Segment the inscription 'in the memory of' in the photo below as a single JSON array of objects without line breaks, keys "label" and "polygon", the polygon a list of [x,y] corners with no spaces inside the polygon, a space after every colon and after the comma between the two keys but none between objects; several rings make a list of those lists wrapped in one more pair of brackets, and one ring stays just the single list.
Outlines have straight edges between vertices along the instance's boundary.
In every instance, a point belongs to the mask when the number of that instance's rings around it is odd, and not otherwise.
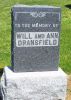
[{"label": "inscription 'in the memory of'", "polygon": [[43,28],[47,28],[51,27],[55,28],[59,27],[59,24],[43,24],[37,23],[31,24],[27,23],[29,24],[25,23],[26,24],[21,23],[17,23],[16,25],[15,23],[15,27],[22,28],[20,27],[25,28],[31,28],[29,27],[38,28],[36,27]]}]

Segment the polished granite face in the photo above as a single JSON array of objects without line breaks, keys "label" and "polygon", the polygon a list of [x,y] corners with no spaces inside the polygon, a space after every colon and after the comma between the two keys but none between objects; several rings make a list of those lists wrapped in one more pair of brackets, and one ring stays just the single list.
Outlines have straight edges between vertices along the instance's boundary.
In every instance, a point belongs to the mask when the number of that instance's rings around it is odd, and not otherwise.
[{"label": "polished granite face", "polygon": [[12,44],[11,48],[12,48],[11,52],[12,60],[12,66],[14,71],[17,72],[35,71],[51,71],[58,70],[59,58],[59,48],[60,30],[61,15],[61,11],[60,7],[46,6],[31,6],[17,5],[12,8],[12,39]]}]

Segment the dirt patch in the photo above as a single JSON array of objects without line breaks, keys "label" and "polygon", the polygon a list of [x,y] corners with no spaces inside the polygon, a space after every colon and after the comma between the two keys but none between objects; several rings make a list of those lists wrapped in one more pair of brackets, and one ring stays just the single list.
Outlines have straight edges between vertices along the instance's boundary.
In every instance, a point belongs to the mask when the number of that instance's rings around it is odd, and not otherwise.
[{"label": "dirt patch", "polygon": [[67,92],[67,96],[66,100],[71,100],[71,75],[68,76],[68,81]]}]

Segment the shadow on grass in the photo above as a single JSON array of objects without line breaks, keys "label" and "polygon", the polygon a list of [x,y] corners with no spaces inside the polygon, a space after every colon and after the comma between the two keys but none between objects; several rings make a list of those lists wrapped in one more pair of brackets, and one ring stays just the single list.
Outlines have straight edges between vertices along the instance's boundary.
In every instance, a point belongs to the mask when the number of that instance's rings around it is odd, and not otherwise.
[{"label": "shadow on grass", "polygon": [[[0,85],[0,100],[3,100],[1,90],[1,82]],[[3,73],[3,69],[0,69],[0,79]]]},{"label": "shadow on grass", "polygon": [[67,4],[67,5],[64,6],[68,8],[71,9],[71,4]]},{"label": "shadow on grass", "polygon": [[0,77],[1,77],[3,73],[3,69],[0,69]]}]

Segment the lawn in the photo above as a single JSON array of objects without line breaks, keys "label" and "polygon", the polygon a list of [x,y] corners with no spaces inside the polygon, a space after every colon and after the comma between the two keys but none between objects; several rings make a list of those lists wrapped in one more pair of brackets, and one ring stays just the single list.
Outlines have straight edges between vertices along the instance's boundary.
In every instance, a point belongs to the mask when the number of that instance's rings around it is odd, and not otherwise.
[{"label": "lawn", "polygon": [[0,0],[0,68],[2,68],[7,65],[8,66],[12,65],[11,64],[11,7],[15,4],[25,4],[34,5],[32,4],[38,5],[36,4],[43,5],[49,5],[56,6],[60,6],[62,10],[62,14],[61,27],[60,45],[60,65],[59,65],[66,73],[70,74],[71,72],[71,9],[66,8],[64,5],[69,4],[71,4],[71,0]]}]

